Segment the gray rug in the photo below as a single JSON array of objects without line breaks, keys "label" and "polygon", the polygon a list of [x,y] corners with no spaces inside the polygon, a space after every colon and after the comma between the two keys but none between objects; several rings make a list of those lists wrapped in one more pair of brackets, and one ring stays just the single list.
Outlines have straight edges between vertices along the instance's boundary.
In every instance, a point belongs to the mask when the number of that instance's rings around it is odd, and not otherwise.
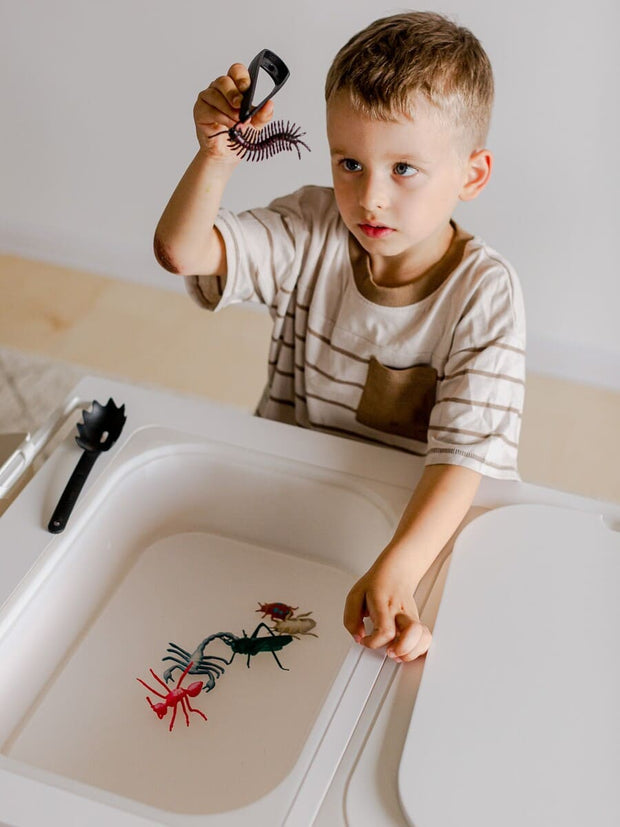
[{"label": "gray rug", "polygon": [[67,394],[88,371],[72,364],[50,360],[44,357],[0,346],[0,434],[15,432],[31,432],[43,423],[49,415],[63,400]]}]

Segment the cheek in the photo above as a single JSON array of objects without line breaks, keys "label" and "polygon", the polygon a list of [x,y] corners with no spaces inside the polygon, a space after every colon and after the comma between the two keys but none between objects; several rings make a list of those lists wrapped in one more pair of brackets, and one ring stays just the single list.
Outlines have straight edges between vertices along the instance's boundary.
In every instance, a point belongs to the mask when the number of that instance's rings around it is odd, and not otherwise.
[{"label": "cheek", "polygon": [[410,209],[427,211],[440,210],[453,204],[457,197],[455,182],[452,178],[446,176],[441,179],[423,181],[408,190],[402,197],[401,204],[407,202]]},{"label": "cheek", "polygon": [[334,191],[336,202],[341,213],[345,213],[349,210],[354,199],[353,187],[349,184],[334,176]]}]

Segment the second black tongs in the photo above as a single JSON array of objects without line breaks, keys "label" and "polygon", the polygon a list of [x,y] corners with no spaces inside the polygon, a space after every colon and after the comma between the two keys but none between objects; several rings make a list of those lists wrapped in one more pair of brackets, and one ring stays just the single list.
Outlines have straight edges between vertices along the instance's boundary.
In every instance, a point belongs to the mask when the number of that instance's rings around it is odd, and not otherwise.
[{"label": "second black tongs", "polygon": [[95,400],[92,404],[92,410],[82,412],[83,423],[77,423],[78,435],[75,440],[83,452],[61,496],[48,525],[48,530],[52,533],[59,533],[63,531],[84,484],[94,464],[101,452],[109,450],[119,437],[126,420],[124,404],[118,408],[111,397],[105,407]]}]

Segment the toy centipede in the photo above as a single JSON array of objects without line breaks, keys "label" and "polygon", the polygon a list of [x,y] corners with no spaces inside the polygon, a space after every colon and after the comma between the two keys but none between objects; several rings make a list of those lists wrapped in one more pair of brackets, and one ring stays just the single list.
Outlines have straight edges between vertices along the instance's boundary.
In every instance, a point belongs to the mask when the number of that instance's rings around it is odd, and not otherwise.
[{"label": "toy centipede", "polygon": [[[241,104],[239,121],[232,128],[216,133],[210,137],[228,133],[228,146],[242,158],[251,161],[259,161],[284,151],[296,151],[301,160],[301,146],[310,151],[309,147],[301,138],[306,134],[296,124],[279,120],[269,124],[260,130],[250,127],[242,130],[239,128],[269,100],[277,93],[289,77],[289,70],[282,60],[272,51],[264,49],[255,56],[248,69],[250,76],[250,86],[243,96]],[[262,67],[274,81],[274,89],[259,103],[253,106],[253,98],[256,88],[259,72]]]}]

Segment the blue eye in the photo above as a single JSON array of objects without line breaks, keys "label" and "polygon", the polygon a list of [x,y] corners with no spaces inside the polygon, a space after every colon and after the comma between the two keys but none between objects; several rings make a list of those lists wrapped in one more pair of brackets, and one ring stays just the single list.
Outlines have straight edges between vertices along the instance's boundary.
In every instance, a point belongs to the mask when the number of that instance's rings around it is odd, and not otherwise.
[{"label": "blue eye", "polygon": [[394,172],[397,176],[404,177],[410,177],[417,174],[418,170],[414,167],[404,162],[399,162],[394,167]]},{"label": "blue eye", "polygon": [[361,166],[358,162],[350,158],[346,158],[342,160],[341,159],[340,163],[346,171],[351,172],[356,172],[360,170]]}]

